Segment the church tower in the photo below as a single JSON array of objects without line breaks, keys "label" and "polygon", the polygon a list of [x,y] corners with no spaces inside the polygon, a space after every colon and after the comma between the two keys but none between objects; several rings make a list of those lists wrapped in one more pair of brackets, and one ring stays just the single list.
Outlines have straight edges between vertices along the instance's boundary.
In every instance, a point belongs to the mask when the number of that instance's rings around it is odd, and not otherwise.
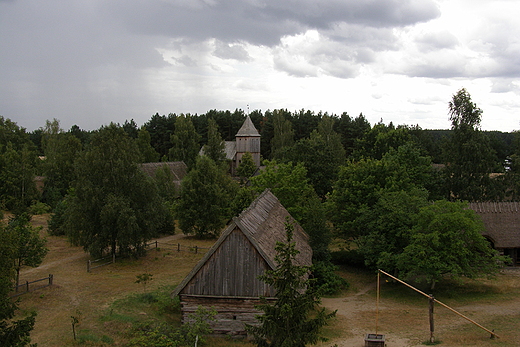
[{"label": "church tower", "polygon": [[246,152],[250,152],[253,158],[254,163],[258,168],[260,165],[260,138],[261,136],[250,119],[248,114],[242,126],[239,130],[236,135],[236,160],[235,164],[237,168],[240,163],[241,163],[242,157]]}]

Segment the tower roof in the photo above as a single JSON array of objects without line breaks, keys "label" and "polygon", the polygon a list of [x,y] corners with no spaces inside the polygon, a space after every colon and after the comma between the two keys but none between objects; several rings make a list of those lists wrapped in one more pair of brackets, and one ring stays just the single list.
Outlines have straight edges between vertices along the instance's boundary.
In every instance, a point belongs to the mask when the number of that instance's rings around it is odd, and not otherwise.
[{"label": "tower roof", "polygon": [[260,136],[260,135],[251,120],[249,115],[248,114],[242,126],[237,133],[236,136]]}]

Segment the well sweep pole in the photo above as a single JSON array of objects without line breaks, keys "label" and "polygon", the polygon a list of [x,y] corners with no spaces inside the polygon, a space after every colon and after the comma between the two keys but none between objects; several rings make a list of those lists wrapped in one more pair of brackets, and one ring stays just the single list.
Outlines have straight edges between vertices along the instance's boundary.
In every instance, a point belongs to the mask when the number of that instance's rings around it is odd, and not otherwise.
[{"label": "well sweep pole", "polygon": [[[469,318],[458,312],[445,304],[441,302],[436,299],[434,299],[435,302],[439,304],[453,312],[463,318],[469,321],[480,328],[486,331],[497,338],[500,338],[497,334],[490,330],[486,328]],[[423,292],[403,281],[389,274],[384,271],[379,269],[378,271],[403,284],[408,287],[425,296],[429,298],[431,296]]]}]

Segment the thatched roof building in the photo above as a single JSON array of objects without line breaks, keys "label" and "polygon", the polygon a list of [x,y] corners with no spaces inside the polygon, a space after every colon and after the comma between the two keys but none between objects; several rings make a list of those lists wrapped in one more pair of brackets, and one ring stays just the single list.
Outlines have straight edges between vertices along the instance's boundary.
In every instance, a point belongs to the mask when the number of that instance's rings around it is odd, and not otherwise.
[{"label": "thatched roof building", "polygon": [[478,203],[470,203],[469,208],[475,211],[482,219],[486,230],[483,234],[493,245],[493,247],[507,255],[510,255],[513,260],[514,264],[518,264],[520,260],[520,202],[480,202]]},{"label": "thatched roof building", "polygon": [[254,324],[259,313],[254,307],[259,301],[259,296],[274,297],[274,289],[257,278],[266,271],[277,267],[275,260],[276,253],[275,248],[277,241],[286,242],[285,222],[287,217],[295,226],[293,241],[300,252],[294,261],[298,265],[312,265],[312,251],[308,243],[308,237],[300,226],[290,215],[270,190],[266,190],[245,210],[231,222],[214,245],[175,290],[171,296],[180,295],[183,323],[199,306],[214,307],[218,313],[212,327],[215,333],[245,334],[245,323]]},{"label": "thatched roof building", "polygon": [[186,164],[182,161],[175,162],[160,162],[146,163],[140,164],[141,170],[150,177],[155,178],[158,169],[166,166],[170,171],[172,173],[173,181],[178,192],[182,179],[186,176],[187,172],[187,168]]}]

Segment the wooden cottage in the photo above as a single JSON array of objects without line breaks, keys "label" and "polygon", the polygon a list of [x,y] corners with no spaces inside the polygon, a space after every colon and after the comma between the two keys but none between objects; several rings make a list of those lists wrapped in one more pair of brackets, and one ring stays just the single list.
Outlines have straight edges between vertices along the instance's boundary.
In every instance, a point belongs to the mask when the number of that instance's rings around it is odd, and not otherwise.
[{"label": "wooden cottage", "polygon": [[259,313],[254,306],[259,303],[259,296],[274,297],[274,289],[257,278],[267,270],[276,268],[275,257],[275,246],[278,241],[286,242],[285,220],[288,216],[295,226],[293,241],[300,252],[294,261],[298,265],[312,265],[312,251],[308,243],[308,237],[300,226],[280,203],[270,190],[266,190],[245,210],[231,222],[214,245],[175,290],[171,296],[180,296],[182,321],[186,322],[188,315],[192,313],[200,306],[207,308],[213,307],[217,312],[216,321],[212,323],[214,333],[237,335],[245,334],[245,323],[254,324]]},{"label": "wooden cottage", "polygon": [[481,217],[485,227],[485,232],[482,234],[492,243],[493,247],[505,255],[509,255],[513,261],[513,265],[520,265],[520,202],[481,202],[479,203],[470,203],[469,208],[475,211]]}]

